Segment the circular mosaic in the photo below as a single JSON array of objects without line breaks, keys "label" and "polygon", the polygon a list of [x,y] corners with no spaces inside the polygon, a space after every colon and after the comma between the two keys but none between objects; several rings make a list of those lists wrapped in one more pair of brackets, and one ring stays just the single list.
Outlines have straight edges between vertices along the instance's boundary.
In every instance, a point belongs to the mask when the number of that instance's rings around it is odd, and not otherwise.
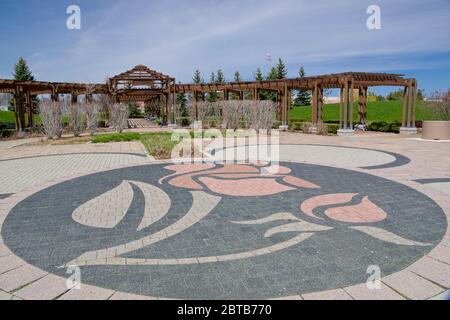
[{"label": "circular mosaic", "polygon": [[438,244],[445,234],[447,223],[443,210],[428,197],[404,185],[363,173],[329,167],[295,163],[282,163],[278,166],[252,165],[187,165],[157,164],[125,168],[84,176],[48,188],[31,196],[20,203],[10,212],[3,226],[2,235],[6,244],[14,253],[33,265],[54,274],[65,276],[68,266],[80,266],[83,283],[136,294],[174,298],[205,299],[262,299],[294,295],[336,288],[365,282],[368,277],[367,268],[372,265],[379,265],[383,276],[402,270],[420,258]]}]

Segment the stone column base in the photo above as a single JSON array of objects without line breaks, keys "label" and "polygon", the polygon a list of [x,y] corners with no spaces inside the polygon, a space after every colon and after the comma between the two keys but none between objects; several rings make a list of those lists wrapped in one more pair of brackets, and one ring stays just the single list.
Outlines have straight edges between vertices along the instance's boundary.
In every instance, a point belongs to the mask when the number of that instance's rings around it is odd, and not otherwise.
[{"label": "stone column base", "polygon": [[337,131],[337,135],[340,136],[354,136],[355,131],[352,129],[340,129]]},{"label": "stone column base", "polygon": [[279,128],[279,130],[283,131],[287,131],[288,129],[288,125],[281,125]]},{"label": "stone column base", "polygon": [[308,133],[313,134],[317,134],[318,130],[317,126],[311,126],[308,131]]},{"label": "stone column base", "polygon": [[414,135],[418,133],[418,131],[416,127],[401,127],[400,130],[400,134],[405,135]]},{"label": "stone column base", "polygon": [[177,124],[168,124],[168,128],[174,128],[172,129],[177,128]]}]

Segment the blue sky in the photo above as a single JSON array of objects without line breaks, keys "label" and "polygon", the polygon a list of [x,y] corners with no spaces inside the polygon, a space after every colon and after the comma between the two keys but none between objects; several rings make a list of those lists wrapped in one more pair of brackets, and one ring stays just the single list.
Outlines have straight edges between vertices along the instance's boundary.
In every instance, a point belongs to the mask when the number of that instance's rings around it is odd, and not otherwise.
[{"label": "blue sky", "polygon": [[[11,78],[12,68],[19,56],[25,56],[37,80],[56,81],[102,82],[107,78],[141,63],[174,77],[183,82],[190,82],[195,69],[200,69],[206,81],[212,71],[222,67],[228,79],[232,79],[234,72],[238,69],[244,79],[251,80],[257,67],[261,67],[265,73],[280,56],[287,64],[290,76],[297,76],[299,67],[303,65],[308,75],[353,71],[405,73],[408,77],[416,77],[427,92],[450,87],[450,0],[417,1],[413,0],[346,0],[340,1],[268,0],[134,0],[130,1],[112,0],[0,0],[0,78]],[[80,5],[82,13],[82,30],[68,30],[66,26],[66,7],[72,4]],[[373,3],[381,7],[382,30],[371,30],[366,27],[367,7]],[[266,61],[266,54],[272,55],[273,62]],[[377,90],[385,94],[389,88]]]}]

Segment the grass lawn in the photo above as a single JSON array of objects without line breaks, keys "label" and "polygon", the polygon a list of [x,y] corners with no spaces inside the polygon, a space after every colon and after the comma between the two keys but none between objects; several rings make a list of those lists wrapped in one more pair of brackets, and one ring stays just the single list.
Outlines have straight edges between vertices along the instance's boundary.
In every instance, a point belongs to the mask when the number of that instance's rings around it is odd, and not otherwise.
[{"label": "grass lawn", "polygon": [[149,154],[156,159],[170,159],[172,150],[179,142],[171,140],[172,134],[171,132],[155,132],[153,133],[145,133],[140,135],[140,141],[145,147]]},{"label": "grass lawn", "polygon": [[139,133],[129,132],[127,133],[120,133],[104,134],[98,135],[93,138],[92,139],[92,143],[101,143],[116,142],[129,141],[133,141],[140,140],[141,136]]},{"label": "grass lawn", "polygon": [[[10,111],[0,111],[0,124],[4,124],[8,126],[9,127],[14,128],[15,126],[15,117],[14,112]],[[39,124],[41,121],[39,115],[34,115],[34,119],[36,124]],[[25,121],[27,125],[27,117],[25,117]]]},{"label": "grass lawn", "polygon": [[[379,102],[367,102],[367,122],[377,121],[396,122],[401,122],[403,105],[402,101],[383,101]],[[291,121],[296,122],[307,121],[311,121],[311,106],[303,106],[301,107],[294,107],[291,111]],[[334,122],[339,121],[339,104],[324,105],[324,122],[332,121]],[[424,102],[419,102],[418,105],[416,115],[416,120],[435,120],[435,117],[428,111]],[[355,103],[353,109],[353,117],[356,122],[359,119],[358,112],[358,103]]]},{"label": "grass lawn", "polygon": [[91,139],[92,143],[106,143],[110,142],[131,141],[140,141],[144,146],[150,155],[157,159],[169,159],[171,155],[172,149],[179,143],[176,141],[171,141],[172,136],[172,132],[159,132],[145,133],[141,134],[132,132],[126,133],[120,133],[104,134],[98,135]]}]

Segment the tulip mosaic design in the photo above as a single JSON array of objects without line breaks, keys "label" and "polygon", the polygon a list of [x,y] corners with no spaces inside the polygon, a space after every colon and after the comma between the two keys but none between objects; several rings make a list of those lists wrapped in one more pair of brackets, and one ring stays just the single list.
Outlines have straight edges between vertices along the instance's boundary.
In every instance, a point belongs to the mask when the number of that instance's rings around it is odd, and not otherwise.
[{"label": "tulip mosaic design", "polygon": [[6,244],[18,255],[32,264],[62,276],[68,265],[82,266],[83,282],[133,293],[176,298],[269,298],[335,288],[365,281],[367,266],[377,264],[385,275],[403,269],[432,249],[444,235],[446,228],[445,214],[431,199],[405,186],[373,176],[341,169],[311,165],[288,163],[272,166],[261,164],[227,164],[149,165],[116,170],[83,177],[49,188],[23,201],[8,216],[2,231]]}]

